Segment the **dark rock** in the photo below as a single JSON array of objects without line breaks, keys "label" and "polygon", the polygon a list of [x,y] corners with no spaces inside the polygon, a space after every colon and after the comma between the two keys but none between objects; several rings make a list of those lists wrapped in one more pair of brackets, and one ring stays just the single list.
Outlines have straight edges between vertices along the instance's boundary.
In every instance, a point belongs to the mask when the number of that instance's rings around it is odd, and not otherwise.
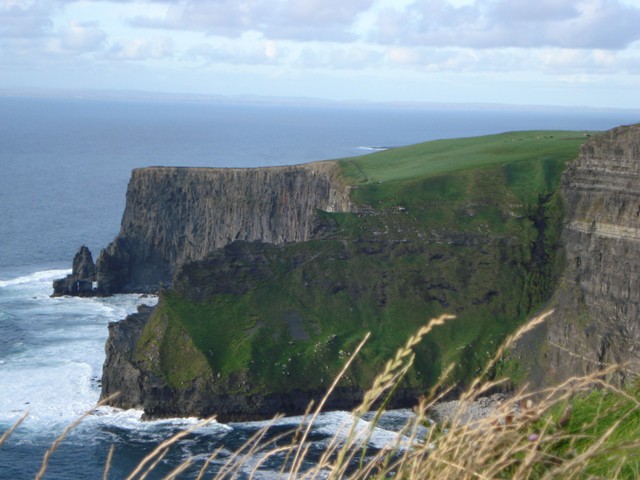
[{"label": "dark rock", "polygon": [[143,328],[153,311],[153,307],[139,305],[138,312],[128,316],[122,321],[109,323],[109,336],[105,346],[106,360],[103,367],[102,384],[102,397],[117,395],[110,403],[125,408],[141,408],[143,404],[142,399],[142,384],[141,379],[142,375],[134,359],[135,348]]},{"label": "dark rock", "polygon": [[64,278],[53,281],[53,296],[73,295],[74,296],[91,296],[95,294],[94,287],[94,283],[96,279],[96,267],[93,261],[91,251],[85,246],[82,245],[74,257],[73,264],[72,273]]},{"label": "dark rock", "polygon": [[72,265],[72,275],[81,279],[95,278],[96,267],[93,261],[91,251],[85,246],[81,246],[79,250],[74,257]]},{"label": "dark rock", "polygon": [[316,211],[350,211],[349,189],[337,178],[338,166],[336,162],[319,162],[304,165],[250,169],[232,169],[153,167],[133,170],[128,187],[126,207],[123,215],[120,234],[100,255],[97,261],[97,278],[99,291],[106,294],[121,292],[149,293],[170,284],[173,276],[181,264],[205,258],[207,254],[236,240],[257,241],[278,244],[307,240],[331,228],[331,222],[326,220],[320,226],[316,221]]}]

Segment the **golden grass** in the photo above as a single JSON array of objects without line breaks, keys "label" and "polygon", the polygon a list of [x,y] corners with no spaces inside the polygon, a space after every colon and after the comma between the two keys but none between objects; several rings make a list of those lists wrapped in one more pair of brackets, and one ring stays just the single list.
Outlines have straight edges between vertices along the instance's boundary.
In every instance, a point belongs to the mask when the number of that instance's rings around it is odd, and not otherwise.
[{"label": "golden grass", "polygon": [[[590,376],[571,378],[558,385],[533,393],[524,390],[517,392],[484,416],[470,417],[476,399],[494,388],[500,381],[487,379],[488,373],[505,351],[524,333],[543,321],[552,312],[547,312],[535,318],[508,339],[482,372],[459,398],[457,408],[445,422],[433,425],[429,419],[430,412],[445,392],[446,372],[439,385],[421,400],[415,409],[415,414],[387,447],[375,452],[370,451],[368,444],[389,399],[414,361],[413,347],[435,327],[455,318],[447,315],[434,319],[412,336],[377,377],[361,403],[352,413],[352,423],[338,427],[335,435],[312,468],[303,469],[310,447],[308,436],[328,396],[337,384],[337,379],[324,399],[315,406],[310,405],[307,413],[294,431],[266,440],[267,433],[278,417],[258,431],[213,474],[207,470],[220,453],[220,449],[213,452],[192,477],[223,479],[256,476],[261,466],[275,456],[284,457],[280,473],[281,478],[312,479],[354,479],[377,478],[422,479],[532,479],[635,478],[629,472],[629,462],[640,450],[640,427],[628,433],[622,429],[640,418],[640,403],[635,396],[608,384],[602,380],[618,367],[611,367]],[[591,391],[596,387],[606,390],[627,403],[626,410],[613,421],[610,417],[619,404],[595,406],[594,413],[575,430],[571,400]],[[213,420],[208,419],[190,429],[180,432],[157,446],[131,473],[128,480],[149,478],[171,447],[191,432]],[[45,474],[48,459],[69,431],[80,422],[82,418],[66,429],[45,455],[38,478]],[[163,478],[183,478],[188,470],[193,472],[194,460],[188,459]],[[114,449],[109,452],[103,478],[108,479]],[[338,377],[345,372],[366,341],[365,337]],[[359,420],[375,407],[374,419],[365,424]],[[0,440],[0,447],[22,421],[24,416]],[[425,425],[429,427],[427,435],[419,436]],[[594,426],[606,425],[594,435]]]}]

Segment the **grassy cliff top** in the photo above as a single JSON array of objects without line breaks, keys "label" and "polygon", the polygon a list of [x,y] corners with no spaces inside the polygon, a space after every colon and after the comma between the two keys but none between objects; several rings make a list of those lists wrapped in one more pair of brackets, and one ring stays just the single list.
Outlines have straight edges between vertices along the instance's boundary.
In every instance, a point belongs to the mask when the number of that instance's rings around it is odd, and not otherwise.
[{"label": "grassy cliff top", "polygon": [[391,182],[429,177],[462,170],[481,168],[522,161],[542,159],[564,159],[577,155],[578,148],[592,132],[564,131],[517,131],[485,136],[431,141],[383,151],[342,161],[344,176],[354,185],[363,185],[379,182]]}]

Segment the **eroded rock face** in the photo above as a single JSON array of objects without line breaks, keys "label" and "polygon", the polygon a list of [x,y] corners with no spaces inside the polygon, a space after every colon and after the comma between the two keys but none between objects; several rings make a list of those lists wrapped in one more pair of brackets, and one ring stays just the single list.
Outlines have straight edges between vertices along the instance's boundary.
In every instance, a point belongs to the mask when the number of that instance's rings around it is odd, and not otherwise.
[{"label": "eroded rock face", "polygon": [[577,375],[587,374],[617,363],[628,363],[628,367],[612,376],[612,380],[619,384],[640,373],[640,125],[617,128],[592,138],[582,146],[579,158],[569,164],[563,176],[562,189],[566,211],[565,224],[562,236],[566,257],[566,269],[555,297],[555,313],[537,335],[541,369],[534,376],[535,383],[548,383]]},{"label": "eroded rock face", "polygon": [[140,305],[137,312],[128,316],[121,321],[109,323],[109,334],[105,348],[107,361],[103,369],[102,384],[102,392],[108,392],[106,396],[117,395],[112,401],[117,403],[125,409],[142,407],[142,373],[137,367],[137,363],[134,358],[136,346],[143,328],[153,311],[153,307]]},{"label": "eroded rock face", "polygon": [[186,262],[202,259],[208,252],[237,240],[256,240],[276,244],[308,240],[312,235],[317,210],[345,212],[351,209],[347,188],[336,179],[337,167],[336,162],[319,162],[305,165],[255,169],[224,169],[153,167],[134,170],[127,190],[127,201],[119,235],[100,255],[97,262],[97,276],[98,288],[102,293],[154,291],[170,282],[176,267]]},{"label": "eroded rock face", "polygon": [[54,291],[52,296],[74,295],[75,296],[90,296],[94,294],[93,283],[95,281],[96,269],[90,250],[85,246],[82,245],[74,257],[72,267],[72,273],[64,278],[54,281],[53,286]]}]

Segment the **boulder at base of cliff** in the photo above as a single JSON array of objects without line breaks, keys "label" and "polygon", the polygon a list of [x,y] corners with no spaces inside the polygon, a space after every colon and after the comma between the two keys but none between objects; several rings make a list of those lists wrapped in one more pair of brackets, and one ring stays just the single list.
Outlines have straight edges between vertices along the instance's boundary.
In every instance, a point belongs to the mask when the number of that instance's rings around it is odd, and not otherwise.
[{"label": "boulder at base of cliff", "polygon": [[64,278],[58,279],[53,282],[53,297],[66,295],[79,296],[90,296],[95,294],[93,286],[95,279],[96,268],[90,251],[87,246],[82,245],[74,257],[73,262],[72,273]]}]

